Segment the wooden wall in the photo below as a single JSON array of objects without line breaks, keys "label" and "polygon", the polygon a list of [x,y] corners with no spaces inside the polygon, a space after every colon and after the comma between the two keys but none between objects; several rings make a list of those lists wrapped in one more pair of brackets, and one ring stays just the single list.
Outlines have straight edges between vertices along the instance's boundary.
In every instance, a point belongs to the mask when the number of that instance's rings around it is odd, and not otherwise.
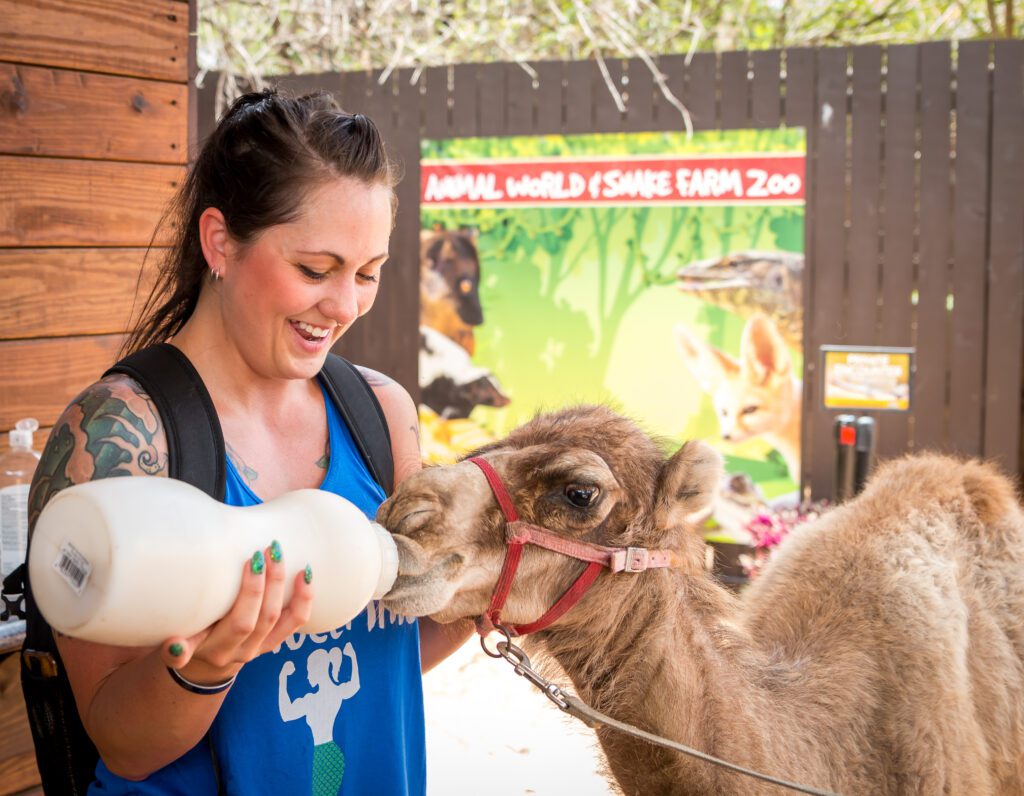
[{"label": "wooden wall", "polygon": [[[67,402],[113,362],[127,323],[143,257],[163,208],[183,177],[190,135],[189,75],[194,73],[194,51],[188,31],[195,30],[195,1],[181,0],[0,0],[0,231],[0,450],[7,449],[7,432],[20,417],[36,417],[44,429],[37,438],[37,450]],[[39,783],[16,675],[16,656],[9,657],[0,669],[0,793],[18,793]]]},{"label": "wooden wall", "polygon": [[20,417],[34,416],[48,429],[69,400],[113,361],[128,319],[143,256],[162,211],[183,176],[188,150],[190,4],[185,0],[50,0],[43,5],[31,0],[0,0],[0,176],[0,432],[7,432]]}]

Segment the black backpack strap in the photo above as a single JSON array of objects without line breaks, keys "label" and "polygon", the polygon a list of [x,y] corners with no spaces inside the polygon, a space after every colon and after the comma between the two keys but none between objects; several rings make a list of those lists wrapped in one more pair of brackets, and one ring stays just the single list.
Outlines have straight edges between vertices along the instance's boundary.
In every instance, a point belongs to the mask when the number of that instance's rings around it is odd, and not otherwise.
[{"label": "black backpack strap", "polygon": [[119,374],[127,375],[138,383],[154,402],[163,421],[168,443],[168,476],[192,484],[218,500],[223,500],[226,478],[225,447],[222,430],[211,398],[194,366],[180,350],[168,343],[161,343],[130,355],[109,369],[104,375]]},{"label": "black backpack strap", "polygon": [[[22,650],[22,684],[43,787],[45,794],[85,794],[94,777],[98,754],[82,725],[64,667],[51,630],[32,599],[30,583],[10,583],[11,587],[24,585],[24,607],[26,615],[26,637]],[[164,425],[168,446],[170,477],[186,481],[218,499],[223,499],[226,473],[224,439],[212,401],[196,370],[182,352],[168,344],[159,344],[127,356],[103,375],[122,374],[134,379],[154,402]],[[27,581],[27,571],[22,569],[22,578]]]},{"label": "black backpack strap", "polygon": [[388,496],[394,490],[394,467],[389,430],[384,412],[371,387],[355,366],[340,356],[329,354],[320,373],[320,377],[330,396],[342,415],[371,474]]}]

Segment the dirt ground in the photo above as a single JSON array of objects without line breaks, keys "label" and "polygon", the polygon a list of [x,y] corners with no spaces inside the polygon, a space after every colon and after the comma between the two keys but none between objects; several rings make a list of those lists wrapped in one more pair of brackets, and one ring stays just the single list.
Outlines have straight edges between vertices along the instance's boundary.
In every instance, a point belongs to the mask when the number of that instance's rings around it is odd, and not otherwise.
[{"label": "dirt ground", "polygon": [[[592,730],[563,713],[538,690],[518,675],[506,661],[487,657],[473,638],[453,655],[424,677],[428,767],[428,796],[474,796],[485,792],[492,796],[566,796],[607,796],[615,792],[598,771],[603,762]],[[569,682],[556,681],[558,685],[569,688]]]}]

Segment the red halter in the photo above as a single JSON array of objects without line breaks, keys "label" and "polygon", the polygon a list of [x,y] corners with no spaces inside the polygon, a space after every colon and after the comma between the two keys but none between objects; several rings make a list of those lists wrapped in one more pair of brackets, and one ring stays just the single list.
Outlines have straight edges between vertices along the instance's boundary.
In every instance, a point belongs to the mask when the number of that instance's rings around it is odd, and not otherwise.
[{"label": "red halter", "polygon": [[480,457],[467,459],[481,469],[486,478],[506,520],[506,534],[507,550],[500,576],[495,586],[487,612],[477,619],[477,631],[484,636],[500,623],[500,613],[508,597],[526,544],[532,544],[589,563],[584,571],[546,613],[533,622],[523,625],[505,627],[513,635],[525,635],[548,627],[578,602],[598,577],[604,566],[613,573],[622,572],[635,573],[654,568],[672,567],[677,561],[675,554],[668,550],[650,550],[639,547],[617,548],[576,541],[558,536],[540,527],[520,520],[509,495],[497,473],[487,461]]}]

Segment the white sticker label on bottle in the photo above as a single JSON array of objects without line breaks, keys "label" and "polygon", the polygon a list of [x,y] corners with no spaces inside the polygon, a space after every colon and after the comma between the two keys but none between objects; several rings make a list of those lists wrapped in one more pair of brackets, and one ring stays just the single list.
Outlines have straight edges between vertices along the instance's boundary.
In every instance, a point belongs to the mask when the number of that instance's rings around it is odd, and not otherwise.
[{"label": "white sticker label on bottle", "polygon": [[0,577],[5,577],[25,561],[27,546],[27,512],[29,489],[29,483],[0,488]]},{"label": "white sticker label on bottle", "polygon": [[54,562],[54,568],[68,584],[76,594],[81,595],[85,589],[92,567],[90,563],[69,541],[65,541],[60,550],[60,555]]}]

